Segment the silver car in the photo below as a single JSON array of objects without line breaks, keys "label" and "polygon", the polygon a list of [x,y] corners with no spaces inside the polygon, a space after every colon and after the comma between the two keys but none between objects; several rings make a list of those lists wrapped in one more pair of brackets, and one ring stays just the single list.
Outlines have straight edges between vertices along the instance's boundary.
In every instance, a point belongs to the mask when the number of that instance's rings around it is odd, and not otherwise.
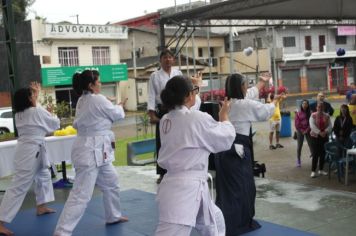
[{"label": "silver car", "polygon": [[4,108],[0,108],[0,135],[5,133],[12,132],[12,133],[14,132],[13,117],[12,108],[10,107],[6,107]]}]

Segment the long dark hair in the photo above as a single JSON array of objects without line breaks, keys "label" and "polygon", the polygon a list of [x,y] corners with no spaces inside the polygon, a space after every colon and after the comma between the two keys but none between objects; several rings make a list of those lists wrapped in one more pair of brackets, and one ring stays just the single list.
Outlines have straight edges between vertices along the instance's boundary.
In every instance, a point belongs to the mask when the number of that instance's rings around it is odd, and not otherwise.
[{"label": "long dark hair", "polygon": [[95,84],[99,77],[99,72],[95,70],[84,70],[83,72],[79,73],[78,72],[73,75],[72,81],[72,85],[75,92],[76,92],[78,96],[80,96],[84,93],[82,92],[85,91],[94,92],[90,89],[89,85],[91,84]]},{"label": "long dark hair", "polygon": [[341,111],[342,108],[345,108],[346,112],[346,116],[344,117],[349,118],[351,118],[352,120],[350,113],[349,108],[346,104],[342,104],[340,107],[340,116],[343,117],[343,115]]},{"label": "long dark hair", "polygon": [[240,99],[244,99],[245,96],[244,95],[242,89],[242,87],[247,81],[243,75],[235,73],[228,76],[225,83],[225,92],[228,99],[233,98]]},{"label": "long dark hair", "polygon": [[[303,99],[300,106],[300,111],[302,111],[306,113],[307,120],[308,119],[309,119],[311,114],[310,105],[308,100],[307,99]],[[305,101],[308,105],[307,109],[305,111],[303,108],[303,104]]]},{"label": "long dark hair", "polygon": [[32,89],[30,88],[22,88],[18,90],[17,90],[14,95],[14,109],[16,113],[19,112],[21,112],[33,106],[33,105],[30,99],[32,95]]},{"label": "long dark hair", "polygon": [[173,110],[176,106],[180,106],[184,104],[185,99],[193,89],[193,85],[191,80],[182,76],[174,76],[174,77],[170,79],[167,83],[165,87],[162,91],[160,96],[163,104],[163,107],[168,110]]}]

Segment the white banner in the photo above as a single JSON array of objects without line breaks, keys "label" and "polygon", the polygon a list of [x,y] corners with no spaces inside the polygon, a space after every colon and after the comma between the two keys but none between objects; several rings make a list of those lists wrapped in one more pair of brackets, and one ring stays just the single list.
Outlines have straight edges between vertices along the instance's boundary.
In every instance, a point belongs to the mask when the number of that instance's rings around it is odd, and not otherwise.
[{"label": "white banner", "polygon": [[101,25],[88,25],[66,24],[45,24],[45,29],[44,38],[50,38],[73,39],[84,39],[88,38],[95,39],[128,39],[128,28],[125,26]]}]

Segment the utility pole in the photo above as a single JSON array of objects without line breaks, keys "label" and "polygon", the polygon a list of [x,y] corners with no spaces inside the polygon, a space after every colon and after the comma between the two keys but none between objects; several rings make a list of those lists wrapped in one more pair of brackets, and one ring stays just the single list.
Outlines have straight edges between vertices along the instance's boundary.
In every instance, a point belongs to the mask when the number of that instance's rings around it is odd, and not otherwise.
[{"label": "utility pole", "polygon": [[[19,88],[19,84],[17,70],[17,65],[16,42],[15,27],[14,23],[12,7],[12,0],[1,0],[2,6],[1,4],[2,9],[4,29],[5,33],[6,51],[8,64],[9,78],[11,82],[11,93],[12,107],[14,111],[14,95],[15,91]],[[15,136],[18,136],[16,127],[15,123],[15,119],[13,119],[15,129]],[[13,118],[15,113],[13,111]]]},{"label": "utility pole", "polygon": [[75,14],[77,15],[73,15],[69,17],[76,17],[76,21],[79,26],[79,14]]},{"label": "utility pole", "polygon": [[230,65],[230,74],[233,74],[234,73],[233,56],[233,42],[232,29],[232,25],[231,27],[232,22],[233,21],[229,20],[229,26],[230,24],[229,29],[229,49],[230,61],[229,59]]},{"label": "utility pole", "polygon": [[272,32],[273,48],[273,53],[272,51],[273,59],[273,81],[275,89],[275,94],[277,94],[278,78],[277,74],[276,59],[276,41],[275,30],[273,26],[272,28]]},{"label": "utility pole", "polygon": [[135,37],[133,30],[132,32],[132,45],[133,61],[134,76],[135,80],[137,76],[136,59],[136,52]]}]

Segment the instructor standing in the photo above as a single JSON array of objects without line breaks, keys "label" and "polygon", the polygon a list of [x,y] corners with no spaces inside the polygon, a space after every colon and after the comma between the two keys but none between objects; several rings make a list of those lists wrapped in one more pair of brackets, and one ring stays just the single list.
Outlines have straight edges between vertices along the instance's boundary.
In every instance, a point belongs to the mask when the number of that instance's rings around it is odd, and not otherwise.
[{"label": "instructor standing", "polygon": [[[160,92],[164,89],[166,84],[168,80],[175,76],[182,76],[182,71],[172,68],[175,62],[174,53],[168,50],[169,49],[164,49],[160,54],[160,63],[161,67],[159,70],[152,73],[149,82],[149,86],[148,103],[147,108],[149,117],[152,124],[156,124],[156,154],[158,157],[158,152],[161,145],[160,141],[159,132],[159,120],[166,112],[162,107],[162,103],[160,97]],[[157,168],[156,170],[158,175],[160,175],[158,179],[157,178],[157,183],[160,183],[163,177],[166,172],[166,170],[162,168],[157,164]]]},{"label": "instructor standing", "polygon": [[[150,119],[150,124],[156,124],[156,152],[157,158],[161,143],[159,131],[159,124],[160,118],[168,112],[162,106],[162,102],[160,97],[161,91],[165,88],[166,84],[169,80],[175,76],[181,76],[183,75],[181,71],[172,67],[175,63],[175,57],[173,52],[165,48],[160,54],[160,69],[152,73],[149,82],[148,103],[147,108]],[[157,164],[157,173],[159,176],[156,183],[160,183],[163,177],[166,172],[166,170],[162,168]],[[201,80],[201,75],[200,73],[195,77],[191,78],[194,85],[198,85]],[[192,109],[199,109],[201,102],[200,97],[196,94],[196,103]]]}]

